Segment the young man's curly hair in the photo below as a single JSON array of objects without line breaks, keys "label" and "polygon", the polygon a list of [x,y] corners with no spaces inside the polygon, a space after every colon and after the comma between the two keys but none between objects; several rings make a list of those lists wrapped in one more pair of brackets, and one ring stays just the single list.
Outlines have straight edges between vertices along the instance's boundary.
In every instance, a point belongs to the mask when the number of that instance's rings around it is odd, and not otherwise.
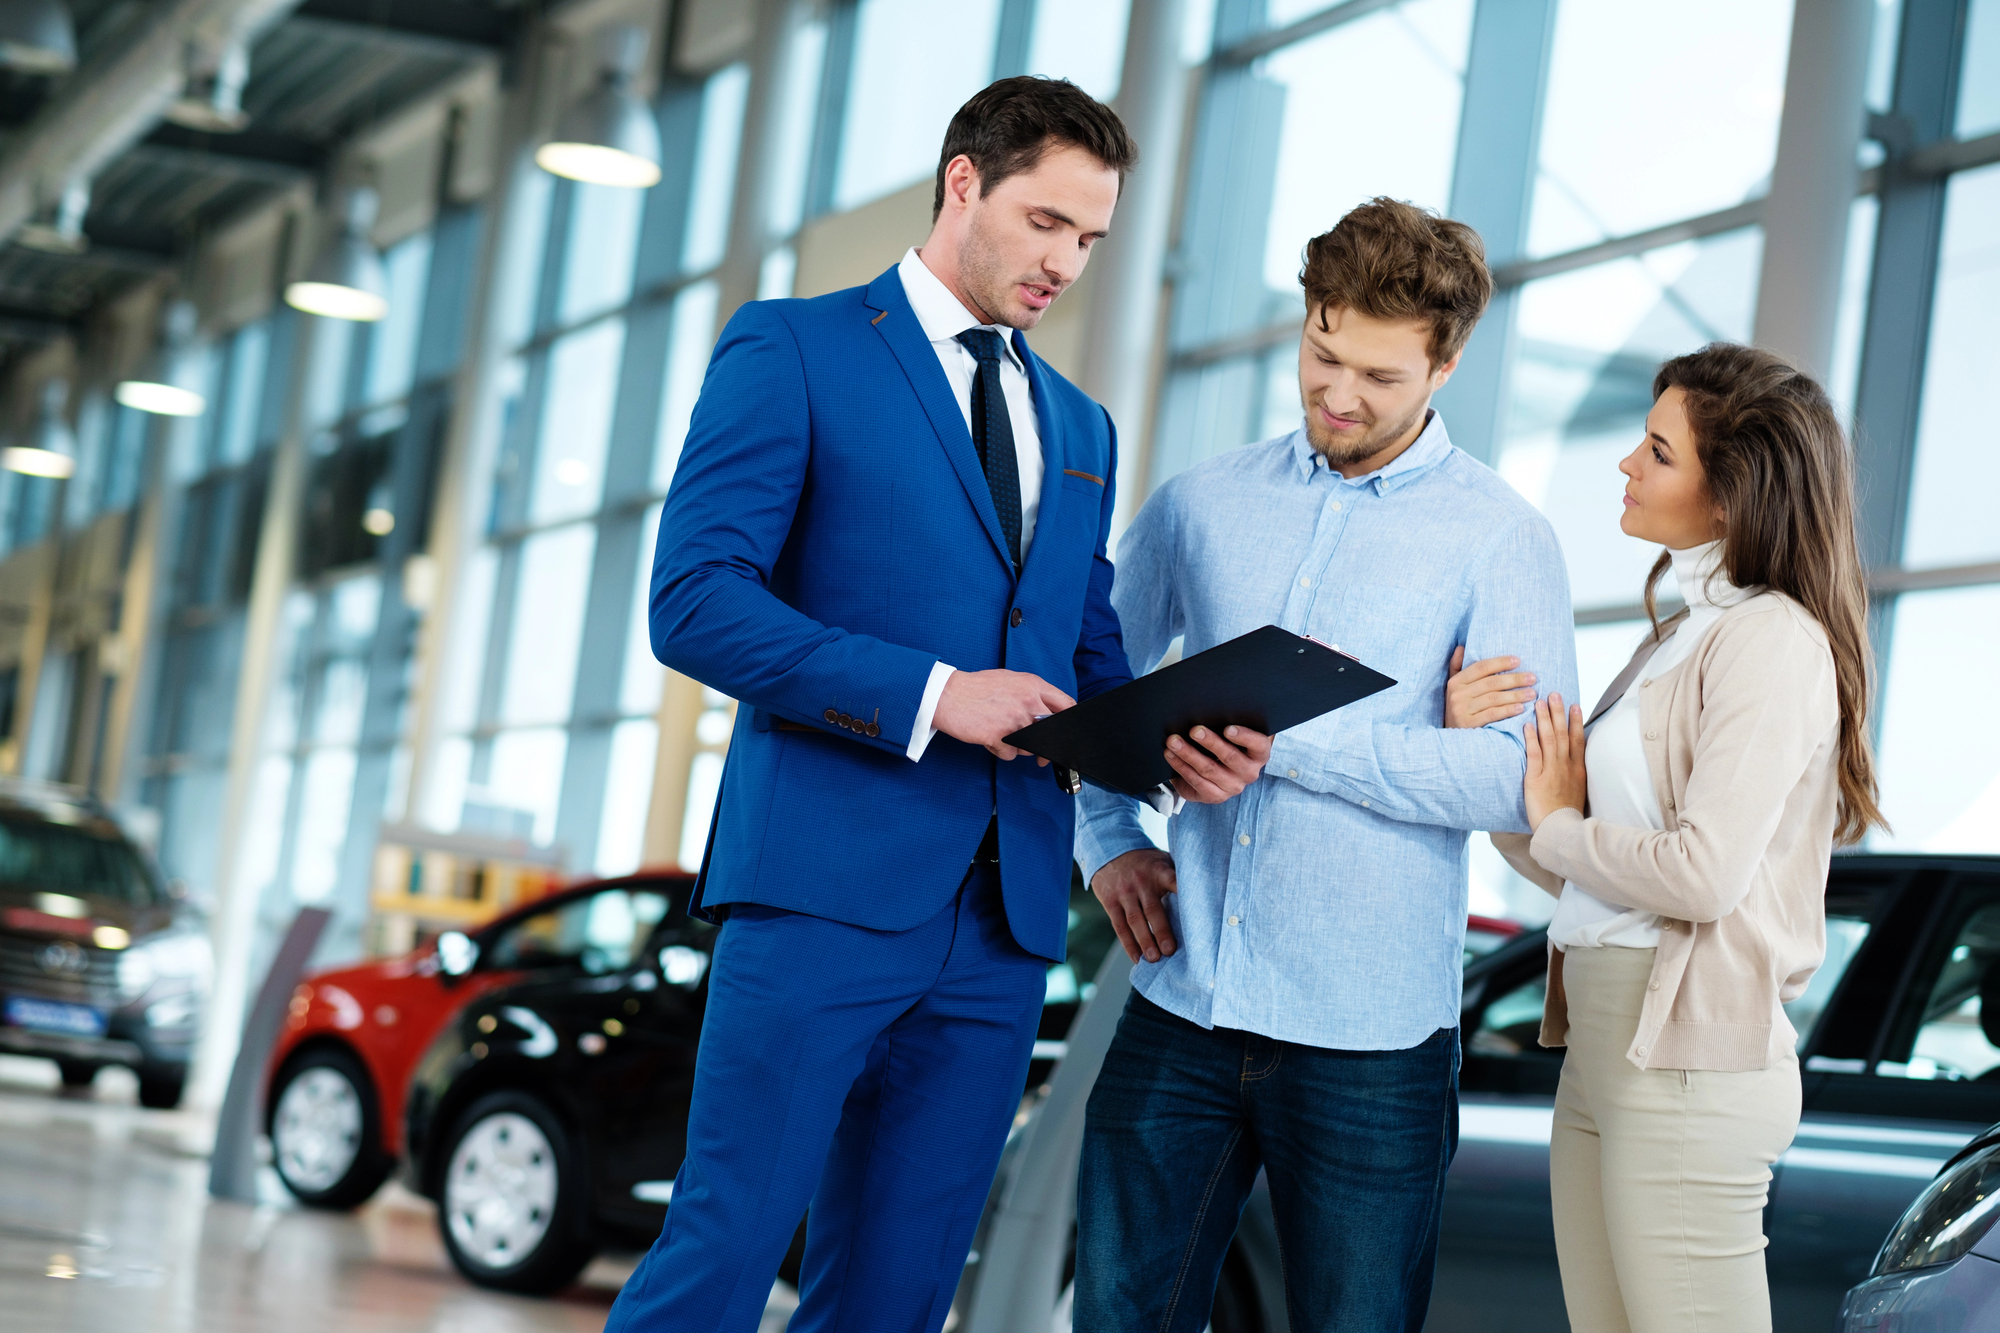
[{"label": "young man's curly hair", "polygon": [[1491,299],[1493,285],[1480,236],[1473,228],[1398,200],[1378,196],[1350,211],[1329,231],[1308,241],[1300,278],[1309,312],[1326,331],[1328,309],[1349,309],[1383,321],[1423,321],[1429,326],[1428,353],[1433,370],[1459,354]]}]

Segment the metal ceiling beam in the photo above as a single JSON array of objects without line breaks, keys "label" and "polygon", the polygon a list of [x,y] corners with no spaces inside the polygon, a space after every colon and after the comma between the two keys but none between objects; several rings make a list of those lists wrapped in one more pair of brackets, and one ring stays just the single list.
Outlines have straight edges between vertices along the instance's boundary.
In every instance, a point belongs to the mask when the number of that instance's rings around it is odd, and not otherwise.
[{"label": "metal ceiling beam", "polygon": [[207,134],[164,122],[128,151],[124,159],[142,165],[167,167],[192,173],[229,176],[237,179],[284,188],[314,179],[325,163],[326,148],[284,136],[248,132],[233,135]]},{"label": "metal ceiling beam", "polygon": [[503,43],[407,26],[394,20],[383,22],[367,19],[322,16],[314,11],[318,7],[309,5],[286,20],[287,32],[329,37],[345,42],[395,48],[410,53],[436,58],[469,61],[495,58],[503,48]]},{"label": "metal ceiling beam", "polygon": [[525,9],[466,0],[309,0],[296,8],[291,22],[344,27],[373,37],[429,46],[434,50],[489,55],[509,47],[519,31],[518,17]]},{"label": "metal ceiling beam", "polygon": [[219,47],[232,39],[256,33],[291,11],[298,0],[167,0],[150,7],[146,15],[78,68],[0,155],[0,236],[10,236],[71,179],[93,176],[112,159],[143,137],[184,86],[186,53],[191,42]]}]

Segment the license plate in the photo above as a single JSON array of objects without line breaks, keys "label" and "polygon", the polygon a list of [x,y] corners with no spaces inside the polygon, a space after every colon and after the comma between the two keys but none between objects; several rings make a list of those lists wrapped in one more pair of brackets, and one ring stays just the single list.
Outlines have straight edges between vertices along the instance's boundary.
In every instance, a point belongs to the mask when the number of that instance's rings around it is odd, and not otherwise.
[{"label": "license plate", "polygon": [[106,1029],[104,1016],[98,1011],[86,1006],[26,997],[10,997],[5,1001],[4,1016],[6,1024],[39,1031],[86,1037],[101,1037]]}]

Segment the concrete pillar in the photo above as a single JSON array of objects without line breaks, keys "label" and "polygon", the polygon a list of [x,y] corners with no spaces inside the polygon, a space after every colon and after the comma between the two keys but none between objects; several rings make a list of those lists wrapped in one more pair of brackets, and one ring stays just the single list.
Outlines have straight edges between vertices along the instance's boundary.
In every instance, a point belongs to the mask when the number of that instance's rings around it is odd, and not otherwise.
[{"label": "concrete pillar", "polygon": [[[1475,11],[1450,203],[1451,216],[1476,228],[1485,243],[1488,264],[1494,268],[1525,255],[1556,10],[1555,0],[1480,0]],[[1517,289],[1498,291],[1468,343],[1458,371],[1434,400],[1455,445],[1488,464],[1496,461],[1507,408],[1515,341],[1514,319]]]},{"label": "concrete pillar", "polygon": [[716,316],[718,333],[740,305],[757,298],[763,262],[771,246],[770,217],[773,188],[772,164],[780,159],[790,51],[795,33],[805,18],[803,0],[756,0],[756,22],[750,50],[750,77],[735,180],[728,241],[718,275],[720,294]]},{"label": "concrete pillar", "polygon": [[215,987],[205,1010],[189,1082],[189,1099],[195,1106],[212,1107],[220,1104],[238,1046],[251,979],[259,886],[244,882],[242,858],[272,684],[280,668],[276,650],[284,598],[292,580],[306,470],[304,419],[314,356],[321,341],[318,317],[299,315],[300,325],[288,374],[284,429],[276,445],[257,543],[231,731],[229,766],[221,809],[211,933],[215,956]]},{"label": "concrete pillar", "polygon": [[1125,184],[1110,233],[1092,258],[1094,298],[1088,313],[1081,386],[1107,408],[1118,429],[1120,448],[1114,530],[1122,531],[1145,498],[1152,431],[1150,418],[1161,333],[1162,288],[1178,180],[1189,85],[1179,57],[1186,0],[1132,0],[1116,109],[1140,147],[1140,163]]},{"label": "concrete pillar", "polygon": [[1788,357],[1822,378],[1830,371],[1850,208],[1857,188],[1857,153],[1865,118],[1864,95],[1871,26],[1876,6],[1872,0],[1819,0],[1797,6],[1793,19],[1783,113],[1771,185],[1764,208],[1764,245],[1753,341]]}]

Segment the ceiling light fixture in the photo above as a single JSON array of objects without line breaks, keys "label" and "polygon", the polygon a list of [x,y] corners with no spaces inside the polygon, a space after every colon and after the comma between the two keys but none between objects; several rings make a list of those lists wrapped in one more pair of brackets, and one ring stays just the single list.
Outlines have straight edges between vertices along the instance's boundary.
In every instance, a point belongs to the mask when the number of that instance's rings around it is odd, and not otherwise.
[{"label": "ceiling light fixture", "polygon": [[151,377],[128,379],[118,384],[113,392],[116,401],[129,408],[158,415],[185,417],[197,416],[205,412],[206,400],[201,393],[173,384],[173,370],[182,359],[181,354],[196,332],[198,314],[190,301],[176,300],[169,304],[163,314],[161,340],[150,365]]},{"label": "ceiling light fixture", "polygon": [[647,31],[635,25],[619,24],[606,30],[599,86],[564,115],[551,139],[536,151],[535,162],[550,173],[586,183],[628,188],[649,188],[660,181],[662,149],[657,120],[649,107],[633,92],[632,85],[643,64],[648,43]]},{"label": "ceiling light fixture", "polygon": [[249,52],[247,42],[238,40],[225,47],[210,69],[207,55],[198,44],[189,44],[187,60],[188,71],[184,91],[164,112],[165,119],[192,130],[232,134],[246,127],[250,118],[240,101],[249,76]]},{"label": "ceiling light fixture", "polygon": [[76,470],[76,446],[74,434],[64,416],[68,395],[67,381],[54,377],[43,385],[41,405],[35,425],[32,445],[9,447],[0,452],[0,468],[33,476],[61,479],[69,478]]},{"label": "ceiling light fixture", "polygon": [[0,67],[36,74],[60,74],[72,70],[77,62],[74,25],[67,7],[61,0],[7,0],[0,4]]},{"label": "ceiling light fixture", "polygon": [[91,189],[88,181],[77,179],[67,184],[48,220],[25,223],[13,237],[18,244],[48,253],[79,255],[89,248],[89,241],[83,230],[83,223],[91,201]]},{"label": "ceiling light fixture", "polygon": [[290,283],[285,290],[286,303],[305,313],[355,322],[374,322],[388,313],[388,284],[381,257],[368,236],[379,212],[379,196],[373,188],[357,187],[348,194],[343,228],[321,252],[304,279]]}]

